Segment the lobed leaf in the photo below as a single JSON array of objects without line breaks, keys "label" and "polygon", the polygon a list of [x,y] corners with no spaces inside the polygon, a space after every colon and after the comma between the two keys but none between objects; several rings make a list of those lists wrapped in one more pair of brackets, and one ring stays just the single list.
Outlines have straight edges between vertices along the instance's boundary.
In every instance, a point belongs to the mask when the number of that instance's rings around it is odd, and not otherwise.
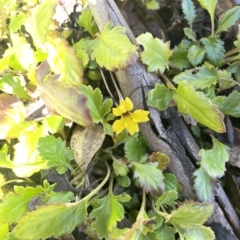
[{"label": "lobed leaf", "polygon": [[96,60],[96,61],[101,67],[105,67],[107,70],[115,72],[116,71],[125,69],[134,65],[138,58],[138,54],[136,48],[124,34],[126,30],[120,26],[113,27],[113,23],[109,22],[105,26],[103,32],[94,40],[88,45],[88,50],[92,50],[91,58]]},{"label": "lobed leaf", "polygon": [[200,167],[199,169],[195,171],[193,175],[195,176],[194,183],[194,185],[193,185],[199,200],[205,202],[212,202],[214,199],[214,192],[213,194],[214,188],[214,181],[203,168]]},{"label": "lobed leaf", "polygon": [[216,66],[218,66],[223,63],[225,50],[223,45],[225,44],[216,36],[211,36],[207,38],[202,38],[201,41],[204,45],[206,53],[206,55],[210,62]]},{"label": "lobed leaf", "polygon": [[213,137],[212,138],[213,144],[213,148],[210,150],[206,150],[202,149],[199,151],[199,155],[201,158],[201,167],[213,178],[221,177],[223,176],[226,169],[225,168],[225,164],[229,159],[229,155],[227,150],[228,148],[227,146],[223,144]]},{"label": "lobed leaf", "polygon": [[65,147],[65,141],[64,141],[60,138],[55,138],[52,134],[52,136],[41,137],[38,142],[38,147],[37,149],[39,153],[43,160],[47,161],[47,166],[50,167],[57,166],[57,171],[59,174],[63,174],[65,172],[69,169],[73,172],[73,169],[69,162],[73,159],[73,151],[68,148],[70,147]]},{"label": "lobed leaf", "polygon": [[159,163],[147,163],[143,164],[135,162],[131,162],[134,167],[134,178],[137,178],[139,182],[141,187],[144,188],[147,193],[150,193],[154,195],[160,195],[162,191],[164,188],[164,183],[163,181],[164,177],[162,173],[162,171],[157,168],[158,164]]},{"label": "lobed leaf", "polygon": [[220,18],[218,22],[218,27],[216,31],[216,34],[221,33],[219,32],[225,31],[230,27],[234,25],[240,17],[240,6],[237,6],[233,8],[224,13]]},{"label": "lobed leaf", "polygon": [[34,211],[30,212],[18,222],[18,224],[15,229],[14,234],[17,238],[21,239],[25,239],[27,235],[28,239],[46,239],[51,236],[56,237],[62,236],[63,234],[72,233],[75,227],[85,223],[87,214],[87,203],[84,199],[77,203],[66,203],[50,204],[46,206],[39,207]]},{"label": "lobed leaf", "polygon": [[193,87],[187,85],[187,81],[183,81],[181,82],[180,82],[177,89],[173,93],[173,98],[176,102],[178,107],[179,112],[183,113],[184,114],[189,114],[197,121],[217,132],[222,133],[226,131],[225,126],[223,121],[224,115],[218,110],[217,106],[211,103],[210,99],[204,97],[203,93],[201,92],[194,91]]},{"label": "lobed leaf", "polygon": [[42,85],[42,91],[41,96],[48,108],[55,111],[62,116],[75,122],[80,125],[85,126],[91,126],[93,123],[92,117],[91,117],[89,108],[86,105],[87,98],[76,88],[68,85],[68,84],[58,81],[58,75],[52,75],[47,78]]},{"label": "lobed leaf", "polygon": [[229,115],[237,118],[240,117],[240,107],[239,103],[240,99],[240,94],[238,91],[234,91],[228,96],[217,96],[217,97],[213,99],[213,103],[218,105],[221,112],[227,115]]},{"label": "lobed leaf", "polygon": [[148,33],[147,33],[139,35],[136,40],[138,44],[142,45],[144,47],[144,51],[140,54],[142,62],[148,66],[148,71],[151,72],[155,72],[157,71],[164,72],[167,67],[168,69],[169,59],[172,55],[172,51],[170,49],[170,43],[168,42],[164,43],[163,40],[157,39],[158,38],[153,38],[152,34]]},{"label": "lobed leaf", "polygon": [[190,29],[192,29],[192,25],[195,17],[196,17],[196,13],[194,5],[192,1],[190,0],[183,0],[182,3],[182,9],[186,19],[187,19],[188,23],[190,27]]},{"label": "lobed leaf", "polygon": [[139,162],[142,156],[144,156],[147,152],[146,153],[147,146],[147,142],[145,138],[140,136],[141,137],[134,136],[130,136],[126,141],[124,146],[125,156],[129,161],[134,162]]},{"label": "lobed leaf", "polygon": [[178,195],[177,191],[173,190],[169,190],[171,191],[165,191],[156,201],[156,207],[159,208],[162,206],[174,206],[176,199],[177,201]]},{"label": "lobed leaf", "polygon": [[156,84],[154,89],[149,91],[148,94],[148,98],[147,103],[148,105],[156,108],[161,111],[164,110],[166,110],[169,106],[170,102],[172,98],[172,91],[169,90],[165,85],[161,84]]}]

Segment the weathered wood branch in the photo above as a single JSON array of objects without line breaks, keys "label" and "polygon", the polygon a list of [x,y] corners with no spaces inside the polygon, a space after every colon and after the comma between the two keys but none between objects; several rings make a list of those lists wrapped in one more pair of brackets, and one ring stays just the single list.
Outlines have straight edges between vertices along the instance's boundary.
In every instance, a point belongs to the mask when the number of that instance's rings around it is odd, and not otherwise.
[{"label": "weathered wood branch", "polygon": [[[177,117],[171,120],[172,127],[172,131],[164,129],[161,119],[160,112],[153,108],[149,108],[152,121],[154,122],[157,133],[152,129],[150,123],[144,123],[140,125],[141,132],[146,138],[148,140],[149,146],[153,151],[160,151],[169,156],[170,160],[169,171],[176,175],[183,188],[183,197],[186,199],[191,199],[198,200],[193,190],[193,171],[195,170],[194,163],[199,160],[198,153],[199,149],[184,123],[180,117]],[[147,94],[148,87],[158,82],[161,82],[155,74],[149,73],[147,72],[145,67],[138,61],[135,65],[127,69],[116,72],[116,76],[123,95],[125,97],[129,95],[136,108],[144,108],[144,99],[141,87],[142,85]],[[239,239],[233,234],[232,227],[233,227],[235,233],[240,237],[240,223],[235,211],[230,203],[223,190],[220,185],[220,189],[218,197],[220,205],[216,201],[214,202],[215,208],[213,216],[209,219],[208,224],[214,229],[217,239],[226,239],[223,233],[227,234],[227,239]],[[132,43],[135,43],[135,39],[132,33],[118,8],[113,0],[89,0],[89,4],[93,15],[100,31],[102,31],[106,23],[110,21],[117,25],[124,26],[127,31],[126,33]],[[191,161],[186,153],[186,149],[191,157]],[[171,116],[173,110],[171,110],[167,113]],[[223,209],[225,213],[227,217],[224,216]]]}]

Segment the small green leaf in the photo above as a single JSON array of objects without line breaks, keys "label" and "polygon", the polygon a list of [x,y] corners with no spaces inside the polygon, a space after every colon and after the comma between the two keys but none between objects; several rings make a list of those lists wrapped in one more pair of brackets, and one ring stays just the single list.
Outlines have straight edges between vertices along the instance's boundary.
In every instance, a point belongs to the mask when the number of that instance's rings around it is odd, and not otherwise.
[{"label": "small green leaf", "polygon": [[41,90],[42,90],[41,96],[50,110],[55,110],[59,114],[66,118],[71,120],[83,126],[91,126],[93,122],[91,117],[89,108],[86,105],[87,98],[75,87],[70,86],[63,82],[58,81],[58,75],[52,75],[47,78],[47,80],[43,82]]},{"label": "small green leaf", "polygon": [[96,60],[98,64],[102,67],[104,67],[110,71],[116,71],[125,69],[134,65],[138,58],[138,53],[136,50],[136,48],[124,34],[126,31],[124,27],[120,26],[113,27],[113,24],[110,22],[105,25],[103,32],[94,40],[88,45],[88,50],[92,50],[91,58]]},{"label": "small green leaf", "polygon": [[205,54],[205,52],[204,48],[201,47],[196,45],[192,45],[189,50],[188,55],[188,59],[190,63],[194,66],[196,66],[202,62]]},{"label": "small green leaf", "polygon": [[196,16],[196,13],[194,5],[192,1],[190,0],[183,0],[182,3],[182,9],[186,19],[187,19],[188,23],[190,27],[191,30],[192,28],[193,21]]},{"label": "small green leaf", "polygon": [[200,226],[196,227],[198,228],[188,229],[182,233],[184,234],[183,235],[186,240],[203,240],[201,239],[208,240],[212,240],[216,239],[214,233],[210,227]]},{"label": "small green leaf", "polygon": [[217,0],[198,0],[198,1],[203,8],[207,10],[210,15],[211,19],[214,19],[214,15],[215,9],[217,2]]},{"label": "small green leaf", "polygon": [[216,66],[218,66],[223,63],[225,50],[224,47],[224,43],[217,37],[219,36],[211,36],[207,38],[202,38],[201,41],[204,44],[206,52],[206,55],[210,62]]},{"label": "small green leaf", "polygon": [[169,190],[171,191],[166,191],[157,199],[156,203],[156,207],[159,208],[162,206],[174,206],[175,202],[176,201],[178,197],[178,193],[174,190]]},{"label": "small green leaf", "polygon": [[219,32],[225,31],[230,27],[234,25],[240,17],[240,5],[229,10],[223,14],[220,18],[218,22],[218,27],[216,31],[216,34],[221,33]]},{"label": "small green leaf", "polygon": [[135,162],[131,162],[134,167],[134,178],[137,178],[139,182],[141,187],[144,188],[147,193],[150,193],[154,195],[160,195],[162,191],[164,188],[164,183],[163,181],[164,177],[162,173],[162,171],[157,168],[158,164],[159,163],[147,163],[143,164]]},{"label": "small green leaf", "polygon": [[61,116],[52,114],[52,115],[45,117],[42,123],[45,125],[49,132],[53,134],[58,132],[64,128],[65,123],[65,119]]},{"label": "small green leaf", "polygon": [[128,166],[127,165],[126,161],[125,161],[122,159],[115,159],[113,162],[113,168],[116,175],[117,176],[126,176],[128,174],[129,170]]},{"label": "small green leaf", "polygon": [[184,28],[184,32],[187,38],[193,41],[196,41],[196,36],[194,31],[189,28]]},{"label": "small green leaf", "polygon": [[217,82],[219,78],[219,75],[216,69],[210,64],[206,62],[203,66],[200,67],[198,72],[196,74],[192,74],[192,71],[188,70],[185,71],[177,75],[173,78],[173,80],[175,83],[179,83],[182,81],[187,80],[189,85],[202,89],[208,88],[212,85],[215,85]]},{"label": "small green leaf", "polygon": [[15,193],[11,192],[4,197],[3,202],[0,203],[1,222],[10,224],[18,222],[28,211],[27,203],[32,199],[31,198],[38,195],[42,192],[42,187],[39,186],[35,188],[31,187],[27,187],[17,186],[15,184],[14,189]]},{"label": "small green leaf", "polygon": [[199,153],[199,155],[201,158],[201,167],[213,178],[221,177],[223,176],[226,169],[225,167],[225,163],[229,160],[229,155],[227,150],[228,148],[227,146],[223,144],[213,137],[212,138],[213,143],[213,147],[211,150],[207,150],[201,149]]},{"label": "small green leaf", "polygon": [[27,235],[28,239],[46,239],[51,236],[56,237],[62,236],[63,234],[70,233],[74,230],[76,226],[80,226],[81,224],[85,223],[87,214],[87,202],[82,200],[77,203],[66,203],[50,204],[46,206],[40,207],[36,210],[29,213],[19,221],[15,229],[15,236],[20,239],[25,239]]},{"label": "small green leaf", "polygon": [[159,8],[159,3],[155,0],[148,0],[145,4],[147,8],[147,9],[152,10],[158,10]]},{"label": "small green leaf", "polygon": [[169,104],[172,98],[172,91],[169,90],[165,85],[161,84],[156,84],[154,89],[149,91],[148,94],[148,98],[147,103],[148,105],[156,108],[161,111],[164,110],[166,110],[169,106]]},{"label": "small green leaf", "polygon": [[200,167],[199,169],[194,172],[195,179],[194,180],[194,188],[197,194],[199,200],[205,202],[211,202],[214,200],[214,196],[213,192],[214,188],[214,180],[208,175],[204,169]]},{"label": "small green leaf", "polygon": [[112,192],[109,192],[107,196],[101,199],[98,199],[94,204],[94,208],[96,204],[98,206],[97,207],[93,209],[89,216],[93,220],[91,224],[90,228],[96,230],[99,239],[105,238],[109,237],[109,235],[117,225],[117,222],[121,221],[124,217],[124,213],[125,213],[123,206],[118,202],[126,202],[130,201],[131,197],[127,194],[115,196]]},{"label": "small green leaf", "polygon": [[172,227],[168,226],[165,223],[164,225],[155,231],[156,236],[156,240],[175,240],[175,231]]},{"label": "small green leaf", "polygon": [[233,91],[230,95],[226,97],[224,96],[217,96],[217,97],[213,99],[213,103],[218,105],[221,112],[227,115],[229,115],[237,118],[240,117],[240,107],[239,103],[240,99],[240,93],[236,91]]},{"label": "small green leaf", "polygon": [[208,218],[212,215],[214,208],[214,204],[202,203],[184,202],[177,210],[173,210],[166,218],[167,222],[171,222],[174,226],[176,229],[176,226],[182,228],[193,228],[197,226],[203,225]]},{"label": "small green leaf", "polygon": [[177,178],[174,174],[168,173],[164,173],[164,177],[165,191],[169,191],[173,190],[177,191],[180,195],[182,191],[182,188]]},{"label": "small green leaf", "polygon": [[179,83],[177,90],[174,91],[173,98],[176,102],[177,103],[179,112],[183,113],[184,114],[189,114],[197,121],[217,132],[222,133],[226,131],[225,126],[223,121],[224,115],[218,110],[217,106],[211,103],[210,99],[204,97],[203,93],[201,92],[194,91],[193,87],[187,85],[187,81],[183,81]]},{"label": "small green leaf", "polygon": [[131,183],[131,179],[127,176],[117,176],[116,179],[118,184],[123,187],[129,187]]},{"label": "small green leaf", "polygon": [[136,40],[138,44],[142,45],[144,47],[144,51],[141,54],[141,58],[142,62],[148,66],[148,70],[149,72],[153,72],[157,71],[164,72],[166,68],[168,68],[169,59],[172,54],[172,52],[170,49],[170,42],[168,42],[164,43],[163,40],[157,39],[158,38],[153,38],[152,34],[148,33],[147,33],[139,35]]},{"label": "small green leaf", "polygon": [[93,19],[92,13],[90,9],[91,8],[85,8],[81,13],[81,15],[80,15],[78,20],[77,23],[91,34],[91,36],[93,36],[97,33],[98,29],[96,23]]},{"label": "small green leaf", "polygon": [[134,136],[130,136],[126,141],[124,146],[125,156],[129,161],[134,162],[139,162],[142,156],[144,156],[147,152],[146,153],[147,146],[147,142],[145,138],[140,136],[141,137]]},{"label": "small green leaf", "polygon": [[98,123],[103,120],[106,115],[111,111],[111,108],[113,104],[113,102],[110,98],[103,101],[103,97],[100,89],[98,88],[93,89],[90,85],[86,86],[87,85],[81,85],[80,88],[80,92],[87,97],[87,105],[90,110],[91,115],[93,119],[94,123]]},{"label": "small green leaf", "polygon": [[47,161],[47,166],[49,167],[58,166],[57,170],[59,174],[62,174],[69,169],[73,171],[73,169],[70,164],[70,162],[74,157],[73,151],[68,148],[70,147],[65,147],[65,141],[61,140],[60,138],[56,138],[53,136],[47,136],[39,139],[38,144],[38,148],[37,148],[42,159]]}]

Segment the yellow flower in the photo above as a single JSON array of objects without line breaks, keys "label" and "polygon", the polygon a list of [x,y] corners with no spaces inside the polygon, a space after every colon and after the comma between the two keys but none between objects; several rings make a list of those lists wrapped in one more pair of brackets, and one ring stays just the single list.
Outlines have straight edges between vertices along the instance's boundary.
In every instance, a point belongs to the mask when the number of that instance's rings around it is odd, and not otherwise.
[{"label": "yellow flower", "polygon": [[121,118],[115,121],[112,126],[113,131],[117,133],[118,134],[122,132],[125,128],[132,136],[135,132],[139,132],[138,122],[139,123],[148,121],[149,119],[148,117],[149,111],[141,110],[137,110],[132,113],[133,112],[129,112],[133,109],[133,104],[131,100],[127,97],[124,101],[120,101],[120,105],[116,108],[113,108],[113,114],[116,116],[121,116]]}]

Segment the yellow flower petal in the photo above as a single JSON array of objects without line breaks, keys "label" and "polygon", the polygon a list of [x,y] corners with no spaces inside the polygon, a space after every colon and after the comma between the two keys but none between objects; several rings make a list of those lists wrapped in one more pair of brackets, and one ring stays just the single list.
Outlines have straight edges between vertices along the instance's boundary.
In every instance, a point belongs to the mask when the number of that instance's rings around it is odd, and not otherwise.
[{"label": "yellow flower petal", "polygon": [[137,110],[132,113],[129,113],[129,114],[133,121],[137,123],[144,122],[148,121],[149,119],[148,117],[149,111],[141,110]]},{"label": "yellow flower petal", "polygon": [[112,126],[113,131],[117,133],[118,134],[122,132],[125,128],[126,123],[126,119],[124,117],[120,117],[122,118],[118,120],[115,120]]},{"label": "yellow flower petal", "polygon": [[126,118],[126,122],[125,127],[130,134],[132,135],[136,132],[139,132],[139,128],[137,123],[133,121],[130,117],[126,117],[125,120]]},{"label": "yellow flower petal", "polygon": [[115,116],[120,116],[125,113],[132,110],[133,108],[133,104],[131,100],[127,97],[124,101],[120,101],[120,103],[118,107],[117,108],[113,108],[113,110],[112,111]]}]

